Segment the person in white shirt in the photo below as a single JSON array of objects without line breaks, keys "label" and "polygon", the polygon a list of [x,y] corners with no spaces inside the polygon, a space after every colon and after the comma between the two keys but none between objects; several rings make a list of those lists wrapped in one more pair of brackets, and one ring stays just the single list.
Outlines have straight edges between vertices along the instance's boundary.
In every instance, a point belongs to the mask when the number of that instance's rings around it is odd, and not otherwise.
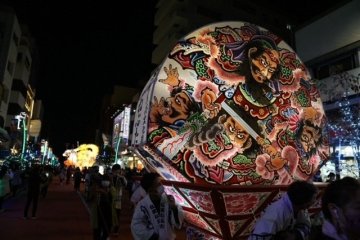
[{"label": "person in white shirt", "polygon": [[175,240],[175,228],[180,229],[182,225],[184,217],[181,206],[177,205],[173,196],[167,195],[164,192],[164,188],[160,181],[160,176],[156,173],[145,173],[143,177],[143,188],[147,191],[147,195],[140,201],[138,203],[135,208],[131,223],[131,230],[134,240]]},{"label": "person in white shirt", "polygon": [[317,193],[317,190],[314,184],[304,181],[294,181],[288,188],[286,193],[276,201],[270,204],[265,210],[261,216],[256,222],[252,233],[247,240],[272,240],[277,239],[288,240],[286,239],[302,240],[306,239],[310,235],[311,225],[310,219],[307,210],[315,201]]},{"label": "person in white shirt", "polygon": [[133,207],[136,207],[137,203],[145,197],[147,193],[146,192],[142,186],[141,182],[137,181],[134,181],[133,186],[134,184],[133,192],[131,196],[130,200],[133,204]]}]

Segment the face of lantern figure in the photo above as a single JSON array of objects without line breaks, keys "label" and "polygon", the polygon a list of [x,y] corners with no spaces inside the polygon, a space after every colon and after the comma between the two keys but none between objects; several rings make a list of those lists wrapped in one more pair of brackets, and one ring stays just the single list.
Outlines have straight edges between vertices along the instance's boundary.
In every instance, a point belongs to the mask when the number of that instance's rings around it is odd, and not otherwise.
[{"label": "face of lantern figure", "polygon": [[275,50],[272,49],[260,50],[256,47],[253,47],[249,49],[248,58],[249,56],[251,74],[255,81],[259,83],[263,83],[268,80],[271,80],[277,70],[278,66],[279,58],[279,53]]},{"label": "face of lantern figure", "polygon": [[166,98],[166,99],[162,97],[158,102],[156,98],[152,105],[151,114],[150,112],[152,121],[161,122],[168,124],[173,124],[179,120],[186,120],[190,115],[192,111],[196,108],[189,94],[183,89],[179,89],[172,92],[170,97]]},{"label": "face of lantern figure", "polygon": [[231,141],[237,146],[244,149],[248,149],[252,145],[252,141],[250,136],[240,124],[233,118],[229,116],[230,117],[227,117],[224,123],[225,130]]},{"label": "face of lantern figure", "polygon": [[312,125],[309,121],[305,121],[300,133],[300,141],[301,145],[306,153],[308,153],[312,154],[316,152],[316,147],[320,141],[321,136],[320,131],[321,130]]}]

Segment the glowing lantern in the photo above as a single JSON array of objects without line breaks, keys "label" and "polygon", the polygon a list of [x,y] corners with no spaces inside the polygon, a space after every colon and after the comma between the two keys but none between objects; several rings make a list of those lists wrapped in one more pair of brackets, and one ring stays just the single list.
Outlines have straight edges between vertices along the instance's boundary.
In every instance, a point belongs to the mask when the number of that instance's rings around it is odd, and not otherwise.
[{"label": "glowing lantern", "polygon": [[30,122],[29,135],[33,137],[38,137],[40,133],[41,129],[41,120],[31,120]]},{"label": "glowing lantern", "polygon": [[315,174],[318,166],[326,161],[329,154],[328,140],[324,132],[325,116],[319,92],[312,81],[309,72],[293,50],[281,39],[263,28],[245,22],[222,22],[206,26],[191,33],[178,42],[163,62],[155,71],[142,92],[135,116],[132,144],[148,169],[156,170],[165,180],[166,192],[173,195],[186,211],[186,219],[189,225],[207,235],[206,239],[231,239],[246,238],[252,229],[254,219],[279,192],[286,190],[286,186],[296,179],[307,180]]},{"label": "glowing lantern", "polygon": [[96,161],[96,158],[99,152],[99,149],[97,145],[91,144],[83,144],[78,147],[79,148],[73,149],[67,149],[63,154],[64,157],[67,157],[67,160],[63,163],[67,166],[73,166],[82,168],[85,167],[89,167],[93,165]]}]

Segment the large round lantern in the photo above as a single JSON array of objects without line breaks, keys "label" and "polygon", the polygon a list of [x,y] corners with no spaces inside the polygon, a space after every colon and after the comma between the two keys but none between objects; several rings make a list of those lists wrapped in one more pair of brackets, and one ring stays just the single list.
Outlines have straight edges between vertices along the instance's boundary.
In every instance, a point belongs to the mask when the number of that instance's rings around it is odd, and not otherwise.
[{"label": "large round lantern", "polygon": [[252,229],[256,216],[294,180],[308,180],[327,159],[329,152],[328,141],[324,132],[325,116],[319,93],[308,71],[296,54],[282,39],[261,27],[243,22],[221,22],[202,27],[186,36],[177,43],[164,60],[153,73],[142,93],[137,106],[134,125],[132,144],[148,168],[158,172],[165,180],[166,190],[169,194],[173,194],[186,211],[186,220],[195,232],[200,231],[210,239],[235,239],[246,237]]}]

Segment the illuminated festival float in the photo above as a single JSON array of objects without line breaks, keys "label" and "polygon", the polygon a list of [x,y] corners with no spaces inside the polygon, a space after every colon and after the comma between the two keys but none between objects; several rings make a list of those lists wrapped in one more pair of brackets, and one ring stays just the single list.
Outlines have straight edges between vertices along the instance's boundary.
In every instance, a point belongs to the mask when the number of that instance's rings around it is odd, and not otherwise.
[{"label": "illuminated festival float", "polygon": [[96,161],[96,158],[99,152],[99,149],[97,145],[93,144],[81,144],[81,145],[74,149],[66,149],[64,153],[63,152],[63,156],[67,158],[64,162],[65,167],[66,166],[71,166],[78,167],[81,169],[85,167],[90,167],[94,165]]},{"label": "illuminated festival float", "polygon": [[[171,194],[184,207],[188,238],[201,239],[242,239],[249,235],[256,219],[264,208],[284,191],[291,182],[298,179],[305,180],[311,179],[318,167],[327,160],[329,153],[328,139],[324,129],[326,119],[319,93],[307,69],[294,51],[280,38],[263,28],[245,22],[221,22],[202,27],[186,36],[177,43],[164,60],[152,74],[139,99],[133,130],[132,145],[148,169],[156,171],[165,179],[164,183],[167,194]],[[311,214],[319,212],[320,190],[317,202],[310,209]]]}]

